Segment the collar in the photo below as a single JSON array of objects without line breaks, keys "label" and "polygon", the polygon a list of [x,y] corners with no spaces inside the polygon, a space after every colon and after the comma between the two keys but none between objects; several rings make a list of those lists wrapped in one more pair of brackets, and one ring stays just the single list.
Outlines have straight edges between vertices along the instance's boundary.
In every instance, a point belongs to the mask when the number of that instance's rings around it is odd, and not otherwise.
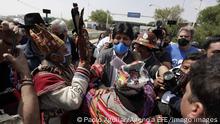
[{"label": "collar", "polygon": [[191,45],[189,43],[188,45],[183,47],[179,46],[178,42],[177,44],[178,48],[182,51],[188,51],[191,47]]},{"label": "collar", "polygon": [[69,43],[70,41],[68,37],[66,37],[65,43]]},{"label": "collar", "polygon": [[145,62],[152,58],[153,56],[153,54],[151,54],[151,55],[143,60]]},{"label": "collar", "polygon": [[[128,54],[129,51],[125,53],[122,57],[123,58],[118,57],[123,60]],[[115,51],[114,50],[113,48],[113,57],[117,56]]]}]

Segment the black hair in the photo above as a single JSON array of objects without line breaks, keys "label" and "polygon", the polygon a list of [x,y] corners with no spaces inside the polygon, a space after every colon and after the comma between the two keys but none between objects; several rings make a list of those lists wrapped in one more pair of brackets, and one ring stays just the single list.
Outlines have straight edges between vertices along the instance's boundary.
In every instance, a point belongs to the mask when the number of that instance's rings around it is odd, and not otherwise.
[{"label": "black hair", "polygon": [[113,40],[115,38],[116,34],[117,34],[121,33],[127,35],[132,41],[134,39],[134,35],[132,27],[130,23],[126,22],[122,23],[120,23],[117,25],[116,26],[113,30],[113,35],[112,33]]},{"label": "black hair", "polygon": [[220,42],[220,35],[213,35],[215,36],[211,36],[207,37],[203,45],[203,47],[206,51],[210,46],[210,44]]},{"label": "black hair", "polygon": [[217,118],[219,122],[220,120],[220,65],[220,54],[215,54],[210,58],[208,58],[198,62],[192,65],[189,75],[190,75],[190,87],[192,95],[191,96],[188,100],[192,102],[195,101],[201,102],[204,108],[205,118]]}]

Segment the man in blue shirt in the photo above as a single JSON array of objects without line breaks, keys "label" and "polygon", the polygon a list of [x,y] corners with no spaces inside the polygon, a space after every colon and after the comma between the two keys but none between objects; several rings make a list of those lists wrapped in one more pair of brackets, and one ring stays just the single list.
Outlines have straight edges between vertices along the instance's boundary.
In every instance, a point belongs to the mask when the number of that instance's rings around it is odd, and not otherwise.
[{"label": "man in blue shirt", "polygon": [[190,27],[183,27],[179,30],[178,35],[178,43],[174,43],[169,45],[169,46],[166,47],[166,50],[170,55],[172,62],[172,67],[175,67],[181,64],[183,60],[184,59],[185,59],[187,54],[198,52],[199,52],[199,49],[194,47],[190,45],[190,41],[191,42],[193,38],[193,34],[194,32],[192,28]]}]

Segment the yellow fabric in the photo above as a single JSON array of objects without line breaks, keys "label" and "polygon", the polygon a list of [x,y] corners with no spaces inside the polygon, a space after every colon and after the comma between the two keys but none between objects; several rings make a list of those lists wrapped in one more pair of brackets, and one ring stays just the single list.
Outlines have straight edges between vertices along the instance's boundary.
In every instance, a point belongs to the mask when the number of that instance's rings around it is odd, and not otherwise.
[{"label": "yellow fabric", "polygon": [[62,40],[58,37],[50,32],[44,28],[38,25],[36,25],[35,28],[31,29],[29,30],[31,31],[29,31],[32,38],[35,43],[41,52],[45,53],[49,53],[57,51],[60,47],[64,46],[64,44],[65,44],[63,40]]}]

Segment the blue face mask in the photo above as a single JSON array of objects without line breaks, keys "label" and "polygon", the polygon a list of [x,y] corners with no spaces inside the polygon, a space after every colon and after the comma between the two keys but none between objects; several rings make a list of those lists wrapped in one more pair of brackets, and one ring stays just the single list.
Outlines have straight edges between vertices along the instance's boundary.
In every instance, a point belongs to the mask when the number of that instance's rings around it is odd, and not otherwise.
[{"label": "blue face mask", "polygon": [[113,49],[114,49],[116,53],[121,55],[125,53],[129,50],[129,47],[124,44],[125,43],[120,42],[119,44],[114,44]]}]

